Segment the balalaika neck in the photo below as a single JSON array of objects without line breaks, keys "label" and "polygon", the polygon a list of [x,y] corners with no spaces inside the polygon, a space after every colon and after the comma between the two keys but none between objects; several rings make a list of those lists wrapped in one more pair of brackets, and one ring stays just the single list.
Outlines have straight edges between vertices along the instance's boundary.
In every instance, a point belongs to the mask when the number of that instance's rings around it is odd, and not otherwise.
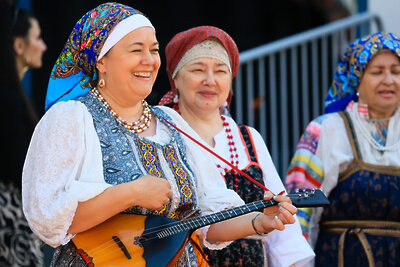
[{"label": "balalaika neck", "polygon": [[233,208],[225,210],[215,213],[208,215],[193,218],[182,221],[178,221],[170,226],[165,228],[157,233],[156,234],[157,238],[162,238],[173,235],[180,232],[193,230],[215,223],[236,217],[242,215],[265,208],[272,206],[278,203],[273,199],[267,201],[263,200],[257,201]]}]

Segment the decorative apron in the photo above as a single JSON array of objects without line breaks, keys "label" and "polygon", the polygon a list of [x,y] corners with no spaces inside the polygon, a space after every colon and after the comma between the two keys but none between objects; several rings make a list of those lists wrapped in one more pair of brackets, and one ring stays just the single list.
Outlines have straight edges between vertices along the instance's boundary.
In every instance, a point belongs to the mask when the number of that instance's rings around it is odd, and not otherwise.
[{"label": "decorative apron", "polygon": [[[204,249],[204,250],[208,256],[211,266],[217,267],[222,266],[247,266],[245,267],[257,266],[262,267],[266,261],[265,255],[265,250],[262,240],[245,239],[241,239],[232,242],[229,246],[221,250],[212,250]],[[231,171],[226,173],[224,177],[228,188],[234,190],[234,185],[237,183],[238,187],[236,191],[241,198],[247,203],[262,200],[264,196],[264,190],[250,181],[240,173],[236,174]],[[245,145],[247,154],[250,162],[242,171],[260,183],[264,185],[263,178],[263,174],[258,162],[250,130],[245,125],[238,125],[242,141]]]},{"label": "decorative apron", "polygon": [[400,166],[385,166],[366,163],[362,159],[355,131],[349,114],[345,111],[339,112],[345,123],[347,132],[352,148],[354,159],[346,170],[339,175],[338,184],[328,197],[331,202],[329,207],[324,209],[320,224],[320,231],[315,249],[316,255],[315,266],[349,266],[353,267],[360,266],[400,266]]}]

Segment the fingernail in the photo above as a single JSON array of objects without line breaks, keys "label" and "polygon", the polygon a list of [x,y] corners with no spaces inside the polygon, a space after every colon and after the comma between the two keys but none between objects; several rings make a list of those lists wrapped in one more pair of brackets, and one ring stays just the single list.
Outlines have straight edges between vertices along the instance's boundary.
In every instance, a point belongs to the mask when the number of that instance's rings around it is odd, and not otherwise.
[{"label": "fingernail", "polygon": [[280,210],[286,210],[281,206],[279,206]]},{"label": "fingernail", "polygon": [[276,214],[275,218],[277,221],[279,219],[277,215]]},{"label": "fingernail", "polygon": [[264,198],[268,197],[268,193],[264,195]]},{"label": "fingernail", "polygon": [[275,195],[272,197],[272,198],[274,201],[277,196]]}]

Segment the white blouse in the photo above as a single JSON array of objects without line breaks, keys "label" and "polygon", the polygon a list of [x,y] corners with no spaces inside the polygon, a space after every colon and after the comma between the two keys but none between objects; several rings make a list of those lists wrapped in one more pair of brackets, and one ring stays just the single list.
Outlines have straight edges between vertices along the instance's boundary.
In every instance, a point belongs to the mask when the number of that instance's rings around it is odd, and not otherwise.
[{"label": "white blouse", "polygon": [[[302,234],[299,222],[298,223],[297,216],[295,224],[289,225],[285,225],[285,230],[281,231],[276,230],[263,237],[265,242],[268,261],[268,266],[279,267],[285,267],[295,263],[295,266],[303,266],[309,262],[315,255],[309,244]],[[261,135],[254,128],[249,127],[253,140],[259,164],[263,172],[263,179],[265,187],[275,194],[277,194],[285,190],[285,189],[273,163],[272,159]],[[241,139],[239,131],[235,121],[230,117],[226,116],[226,120],[231,127],[233,137],[239,158],[239,169],[243,169],[250,163],[245,146]],[[213,150],[219,155],[230,162],[230,154],[225,129],[222,129],[218,134],[214,136],[215,146]],[[232,169],[220,160],[214,157],[215,164],[219,164],[224,168]]]},{"label": "white blouse", "polygon": [[[102,154],[99,139],[94,127],[92,118],[85,105],[78,101],[69,101],[55,104],[42,118],[36,127],[29,148],[23,170],[22,184],[23,206],[24,213],[33,232],[49,245],[55,247],[68,243],[75,236],[67,233],[72,221],[79,202],[86,201],[100,194],[111,185],[106,183],[103,175]],[[244,204],[238,195],[232,190],[227,189],[225,184],[210,156],[191,141],[184,137],[186,146],[187,158],[196,179],[198,202],[203,215]],[[200,141],[198,136],[176,112],[166,107],[159,107],[171,116],[176,125]],[[157,134],[151,137],[151,141],[163,143],[169,134],[164,123],[157,122]],[[204,227],[198,232],[205,245],[210,248],[223,248],[230,242],[207,243],[205,238],[208,227]]]}]

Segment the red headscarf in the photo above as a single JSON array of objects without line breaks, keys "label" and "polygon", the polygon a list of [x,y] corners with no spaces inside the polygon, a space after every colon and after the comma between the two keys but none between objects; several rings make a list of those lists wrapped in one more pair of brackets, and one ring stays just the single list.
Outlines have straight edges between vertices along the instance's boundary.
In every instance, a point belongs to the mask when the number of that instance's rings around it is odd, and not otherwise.
[{"label": "red headscarf", "polygon": [[[175,92],[175,86],[172,75],[176,66],[188,50],[197,44],[198,44],[209,38],[215,38],[219,40],[228,53],[232,72],[232,79],[236,76],[239,70],[239,51],[233,39],[224,31],[216,27],[210,26],[199,26],[179,33],[174,36],[167,45],[165,50],[167,70],[168,77],[170,82],[171,90],[164,95],[158,105],[171,105]],[[228,104],[233,94],[230,92],[228,98]]]}]

